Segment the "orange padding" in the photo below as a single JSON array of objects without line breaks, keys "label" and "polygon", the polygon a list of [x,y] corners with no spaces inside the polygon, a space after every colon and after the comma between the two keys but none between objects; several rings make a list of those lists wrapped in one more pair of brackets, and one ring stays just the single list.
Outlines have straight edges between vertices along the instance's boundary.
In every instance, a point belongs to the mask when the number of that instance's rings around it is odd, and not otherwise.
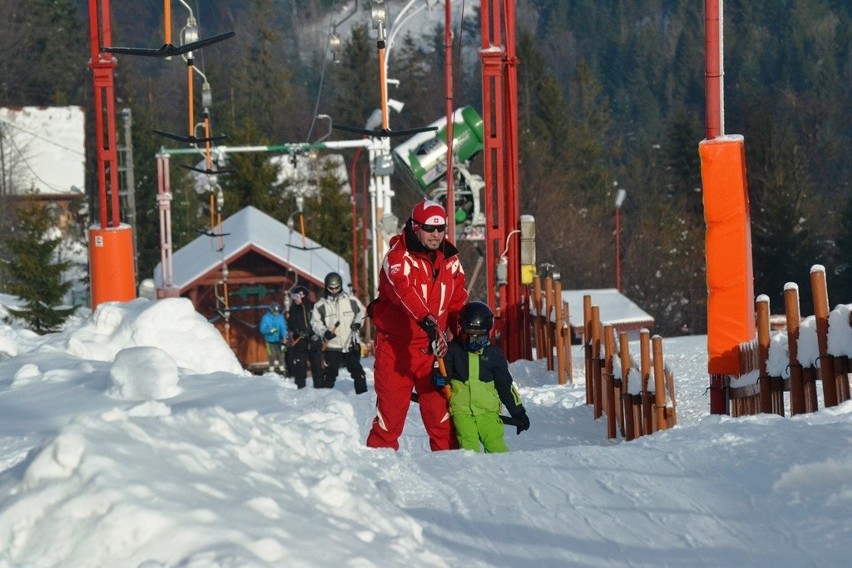
[{"label": "orange padding", "polygon": [[737,375],[741,372],[738,351],[739,344],[755,338],[755,325],[753,276],[750,220],[745,161],[744,141],[742,136],[727,136],[700,142],[699,147],[702,174],[706,233],[707,283],[708,287],[708,373],[713,374]]},{"label": "orange padding", "polygon": [[135,277],[132,230],[129,225],[122,224],[118,227],[103,229],[91,226],[89,233],[89,254],[91,285],[91,304],[92,310],[105,301],[128,301],[136,298]]}]

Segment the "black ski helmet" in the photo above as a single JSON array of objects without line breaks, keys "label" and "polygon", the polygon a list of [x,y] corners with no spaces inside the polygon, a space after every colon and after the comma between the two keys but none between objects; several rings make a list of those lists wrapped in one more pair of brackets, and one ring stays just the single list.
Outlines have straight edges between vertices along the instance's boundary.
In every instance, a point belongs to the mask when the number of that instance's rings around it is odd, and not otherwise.
[{"label": "black ski helmet", "polygon": [[489,334],[493,326],[494,320],[492,311],[488,305],[479,301],[473,301],[465,305],[462,309],[459,317],[460,337],[465,348],[470,351],[476,351],[483,348],[489,344]]},{"label": "black ski helmet", "polygon": [[342,291],[343,283],[341,275],[335,272],[327,274],[324,281],[326,295],[332,296],[337,296]]}]

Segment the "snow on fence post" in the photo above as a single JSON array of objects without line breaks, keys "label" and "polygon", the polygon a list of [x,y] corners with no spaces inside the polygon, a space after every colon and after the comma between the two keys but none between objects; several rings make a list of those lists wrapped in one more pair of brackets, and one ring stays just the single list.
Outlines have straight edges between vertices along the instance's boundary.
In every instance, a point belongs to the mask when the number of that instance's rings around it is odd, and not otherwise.
[{"label": "snow on fence post", "polygon": [[828,316],[829,312],[825,270],[824,266],[816,264],[812,266],[810,274],[816,326],[819,355],[819,368],[820,380],[822,381],[824,406],[829,407],[836,406],[838,402],[837,385],[833,373],[833,358],[828,353]]},{"label": "snow on fence post", "polygon": [[798,361],[798,336],[800,320],[800,314],[798,290],[798,285],[792,282],[787,282],[784,287],[785,313],[787,327],[788,349],[790,372],[790,406],[791,416],[805,413],[804,383],[802,368]]},{"label": "snow on fence post", "polygon": [[[668,395],[671,401],[671,407],[666,406],[668,428],[677,425],[677,408],[674,383],[674,373],[667,367],[665,367],[665,373]],[[669,413],[669,408],[671,412]]]}]

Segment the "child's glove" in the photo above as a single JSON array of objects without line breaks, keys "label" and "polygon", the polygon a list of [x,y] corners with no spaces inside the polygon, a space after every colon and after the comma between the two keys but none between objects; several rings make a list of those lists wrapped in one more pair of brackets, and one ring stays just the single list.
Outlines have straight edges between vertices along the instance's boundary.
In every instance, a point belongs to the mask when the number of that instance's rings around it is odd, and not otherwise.
[{"label": "child's glove", "polygon": [[268,334],[276,334],[278,331],[278,329],[276,328],[270,328],[268,332]]},{"label": "child's glove", "polygon": [[517,435],[524,431],[528,430],[530,427],[530,421],[525,410],[521,409],[519,414],[514,417],[517,421],[516,427],[517,429]]},{"label": "child's glove", "polygon": [[433,374],[432,381],[433,385],[437,390],[441,390],[448,385],[450,381],[448,377],[443,376],[437,371]]},{"label": "child's glove", "polygon": [[336,334],[330,330],[328,330],[324,333],[323,337],[327,342],[337,336],[336,335]]}]

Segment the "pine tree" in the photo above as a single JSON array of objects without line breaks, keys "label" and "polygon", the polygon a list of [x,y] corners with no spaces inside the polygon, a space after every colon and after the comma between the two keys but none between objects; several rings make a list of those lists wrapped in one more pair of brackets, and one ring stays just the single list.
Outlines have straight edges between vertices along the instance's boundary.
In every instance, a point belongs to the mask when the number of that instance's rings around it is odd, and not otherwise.
[{"label": "pine tree", "polygon": [[77,308],[60,308],[64,296],[72,286],[71,282],[62,282],[62,275],[70,266],[69,261],[56,261],[56,250],[61,242],[49,213],[33,200],[19,211],[17,228],[5,240],[12,259],[5,271],[9,281],[7,288],[10,293],[19,297],[24,303],[23,308],[8,308],[12,317],[6,317],[9,324],[16,319],[25,321],[32,330],[40,334],[56,331]]}]

